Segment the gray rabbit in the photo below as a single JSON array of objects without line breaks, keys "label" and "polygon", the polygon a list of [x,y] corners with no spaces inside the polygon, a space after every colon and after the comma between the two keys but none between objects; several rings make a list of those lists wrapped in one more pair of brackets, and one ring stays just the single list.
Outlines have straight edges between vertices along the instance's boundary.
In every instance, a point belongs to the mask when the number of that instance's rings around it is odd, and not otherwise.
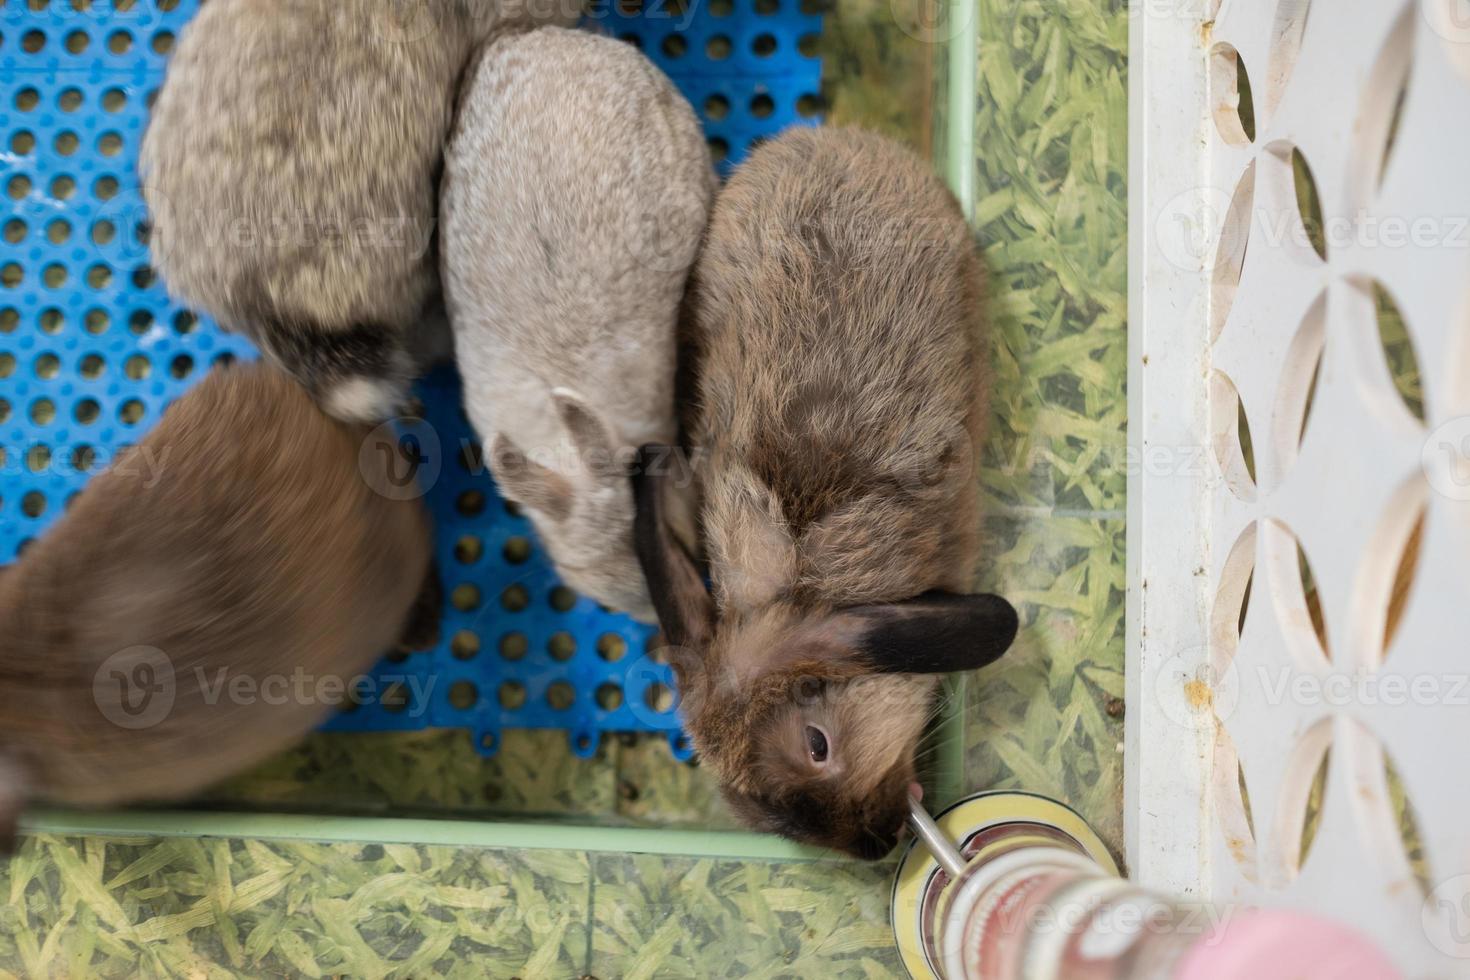
[{"label": "gray rabbit", "polygon": [[633,502],[626,475],[634,453],[644,442],[670,442],[677,433],[674,402],[676,323],[685,281],[708,217],[716,182],[701,129],[691,107],[648,59],[624,42],[573,30],[545,28],[492,41],[466,87],[448,151],[441,205],[444,286],[469,418],[486,445],[490,468],[504,496],[524,506],[561,575],[569,586],[611,607],[651,621],[653,612],[632,545]]},{"label": "gray rabbit", "polygon": [[330,414],[348,420],[373,421],[392,416],[407,406],[409,381],[450,343],[437,302],[435,235],[436,186],[458,81],[477,46],[497,31],[544,23],[575,23],[581,0],[421,0],[412,4],[376,0],[211,0],[182,32],[144,138],[139,165],[150,216],[152,258],[169,292],[247,336],[309,389]]},{"label": "gray rabbit", "polygon": [[416,601],[430,566],[432,535],[423,503],[385,495],[386,473],[363,428],[326,417],[294,381],[266,364],[218,368],[170,407],[156,427],[85,487],[61,519],[0,574],[0,694],[0,841],[13,834],[18,813],[29,799],[86,806],[181,798],[280,750],[319,724],[346,695],[346,684],[419,624],[426,610]]},{"label": "gray rabbit", "polygon": [[904,824],[917,775],[916,748],[931,711],[939,673],[982,666],[1004,653],[1018,630],[1017,612],[997,595],[969,595],[977,571],[979,522],[976,450],[985,414],[980,267],[968,229],[952,196],[922,160],[890,140],[853,129],[794,129],[755,150],[720,193],[690,285],[691,337],[697,354],[693,441],[706,455],[698,471],[712,591],[670,530],[660,454],[647,450],[636,476],[638,548],[678,674],[687,730],[736,814],[752,826],[871,859],[887,853]]}]

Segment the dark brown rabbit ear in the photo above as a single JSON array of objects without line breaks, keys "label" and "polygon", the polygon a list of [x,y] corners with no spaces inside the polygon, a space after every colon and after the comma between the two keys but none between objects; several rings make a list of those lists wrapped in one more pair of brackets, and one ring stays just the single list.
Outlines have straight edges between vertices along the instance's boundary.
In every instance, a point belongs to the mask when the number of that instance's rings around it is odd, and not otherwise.
[{"label": "dark brown rabbit ear", "polygon": [[646,445],[639,450],[632,477],[635,506],[634,544],[662,630],[670,645],[689,648],[703,648],[710,641],[714,624],[714,604],[696,564],[686,552],[671,529],[667,509],[669,483],[681,470],[674,465],[676,450],[665,446]]},{"label": "dark brown rabbit ear", "polygon": [[1011,646],[1020,625],[1016,611],[1005,599],[991,594],[963,595],[933,591],[907,601],[850,608],[835,614],[856,629],[855,646],[868,668],[880,673],[932,674],[972,670],[994,662]]}]

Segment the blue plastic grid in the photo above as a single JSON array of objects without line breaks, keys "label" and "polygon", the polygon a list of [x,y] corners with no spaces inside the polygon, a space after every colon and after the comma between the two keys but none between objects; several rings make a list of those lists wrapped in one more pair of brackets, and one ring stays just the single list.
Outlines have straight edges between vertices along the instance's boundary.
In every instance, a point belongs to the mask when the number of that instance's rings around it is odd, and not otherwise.
[{"label": "blue plastic grid", "polygon": [[[148,430],[169,404],[221,357],[255,357],[251,344],[169,300],[148,264],[146,217],[134,166],[153,93],[160,83],[177,33],[197,9],[198,0],[30,0],[7,4],[0,16],[0,178],[6,193],[0,261],[0,562],[7,562],[52,522],[89,477]],[[419,383],[427,423],[402,432],[403,443],[420,457],[419,472],[436,525],[436,557],[446,593],[441,639],[434,651],[387,658],[374,669],[375,698],[331,720],[328,730],[357,731],[469,728],[480,751],[493,754],[504,727],[564,728],[577,754],[592,755],[602,731],[665,731],[676,757],[690,754],[672,706],[671,672],[650,649],[654,631],[561,587],[526,521],[498,498],[462,409],[458,376],[446,367]],[[636,44],[670,75],[699,112],[722,170],[738,162],[753,142],[797,122],[817,122],[821,68],[812,48],[822,20],[800,0],[652,0],[597,0],[588,25]]]}]

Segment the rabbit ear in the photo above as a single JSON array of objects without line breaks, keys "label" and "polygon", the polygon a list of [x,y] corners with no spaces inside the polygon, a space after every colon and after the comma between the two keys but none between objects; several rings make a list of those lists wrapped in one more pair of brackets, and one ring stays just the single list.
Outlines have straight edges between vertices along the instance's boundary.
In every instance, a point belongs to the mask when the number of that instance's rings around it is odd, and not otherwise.
[{"label": "rabbit ear", "polygon": [[585,458],[590,456],[610,457],[614,447],[612,435],[599,417],[582,398],[570,389],[559,387],[551,390],[551,397],[559,418],[569,434],[576,449]]},{"label": "rabbit ear", "polygon": [[1018,615],[1005,599],[991,594],[963,595],[932,591],[905,602],[847,608],[833,615],[852,636],[858,657],[874,672],[927,674],[963,671],[980,668],[998,659],[1010,646],[1018,631]]},{"label": "rabbit ear", "polygon": [[661,627],[670,645],[701,650],[712,637],[715,615],[714,604],[697,566],[678,541],[669,524],[668,499],[671,488],[667,483],[676,471],[670,464],[674,451],[668,447],[648,445],[640,448],[632,478],[635,504],[634,544]]},{"label": "rabbit ear", "polygon": [[555,521],[564,520],[570,512],[572,491],[566,480],[554,471],[530,459],[503,433],[497,433],[491,441],[490,466],[496,482],[505,497],[544,514]]}]

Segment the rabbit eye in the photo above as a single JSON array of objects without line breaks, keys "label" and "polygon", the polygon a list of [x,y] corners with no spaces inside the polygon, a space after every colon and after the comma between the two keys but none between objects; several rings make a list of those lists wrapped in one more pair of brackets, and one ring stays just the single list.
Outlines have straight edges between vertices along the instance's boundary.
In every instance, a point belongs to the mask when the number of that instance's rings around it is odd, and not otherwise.
[{"label": "rabbit eye", "polygon": [[809,755],[812,761],[820,765],[826,763],[829,751],[827,736],[820,728],[813,726],[806,726],[805,734]]}]

